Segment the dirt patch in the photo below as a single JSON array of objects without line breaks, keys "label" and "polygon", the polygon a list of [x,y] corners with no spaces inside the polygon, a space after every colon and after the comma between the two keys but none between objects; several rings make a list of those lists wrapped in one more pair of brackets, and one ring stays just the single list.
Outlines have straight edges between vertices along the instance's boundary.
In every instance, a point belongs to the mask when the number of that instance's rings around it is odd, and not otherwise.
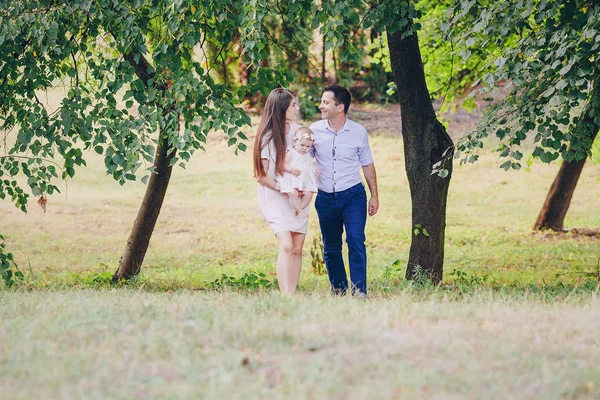
[{"label": "dirt patch", "polygon": [[600,229],[595,229],[577,228],[573,228],[575,229],[570,230],[571,235],[575,237],[581,236],[586,237],[594,237],[592,238],[600,239]]},{"label": "dirt patch", "polygon": [[564,229],[561,231],[557,231],[547,230],[539,232],[533,232],[533,234],[540,235],[545,239],[553,240],[560,240],[569,238],[576,239],[600,239],[600,229],[576,228],[571,229]]},{"label": "dirt patch", "polygon": [[[367,105],[353,104],[349,113],[349,117],[365,126],[365,127],[370,134],[395,137],[401,137],[402,129],[400,109],[399,104],[391,104],[374,109]],[[439,118],[444,125],[452,138],[456,139],[473,130],[477,125],[481,117],[481,112],[477,109],[470,113],[460,107],[455,110],[445,113]],[[438,109],[439,105],[434,104],[434,109]]]},{"label": "dirt patch", "polygon": [[369,109],[364,106],[359,104],[355,105],[353,104],[349,112],[349,118],[365,126],[369,134],[375,134],[384,136],[401,137],[401,121],[400,108],[398,104],[394,104],[386,106],[380,109]]}]

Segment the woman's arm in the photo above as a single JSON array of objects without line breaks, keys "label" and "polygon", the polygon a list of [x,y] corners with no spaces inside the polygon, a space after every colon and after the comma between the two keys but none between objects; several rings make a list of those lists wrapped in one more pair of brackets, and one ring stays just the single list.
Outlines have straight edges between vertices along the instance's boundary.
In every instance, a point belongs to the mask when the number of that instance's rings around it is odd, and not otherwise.
[{"label": "woman's arm", "polygon": [[[267,175],[265,175],[261,177],[257,177],[257,179],[258,183],[266,187],[270,188],[274,190],[279,190],[277,183],[274,179]],[[263,167],[265,171],[268,171],[269,163],[270,162],[266,159],[262,159],[261,162],[262,160]]]}]

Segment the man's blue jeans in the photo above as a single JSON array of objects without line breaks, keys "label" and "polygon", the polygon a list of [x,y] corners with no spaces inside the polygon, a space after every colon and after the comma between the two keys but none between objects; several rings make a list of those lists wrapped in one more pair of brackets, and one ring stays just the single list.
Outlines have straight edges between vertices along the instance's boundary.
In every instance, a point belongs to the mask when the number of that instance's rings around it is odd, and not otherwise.
[{"label": "man's blue jeans", "polygon": [[365,230],[367,214],[367,199],[364,185],[360,183],[344,191],[332,193],[327,193],[319,190],[316,198],[315,205],[318,214],[324,247],[324,259],[328,273],[331,286],[334,293],[339,294],[345,293],[348,288],[348,282],[342,256],[342,235],[345,228],[346,234],[346,242],[348,246],[348,255],[353,292],[358,291],[366,294],[366,267],[367,263],[365,241]]}]

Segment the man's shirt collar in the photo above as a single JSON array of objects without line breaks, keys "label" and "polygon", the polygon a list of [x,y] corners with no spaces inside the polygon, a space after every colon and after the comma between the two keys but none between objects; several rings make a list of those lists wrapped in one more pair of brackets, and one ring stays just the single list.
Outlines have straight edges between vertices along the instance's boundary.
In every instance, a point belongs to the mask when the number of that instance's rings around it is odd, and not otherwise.
[{"label": "man's shirt collar", "polygon": [[330,122],[329,120],[326,120],[326,130],[332,133],[339,133],[350,130],[348,125],[350,120],[346,117],[345,120],[345,122],[342,128],[337,132],[331,127]]}]

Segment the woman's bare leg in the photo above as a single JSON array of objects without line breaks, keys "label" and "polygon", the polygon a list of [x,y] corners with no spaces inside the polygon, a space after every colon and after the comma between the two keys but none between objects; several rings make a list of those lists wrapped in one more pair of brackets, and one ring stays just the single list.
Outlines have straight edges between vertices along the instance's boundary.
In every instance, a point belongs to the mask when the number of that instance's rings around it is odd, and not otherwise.
[{"label": "woman's bare leg", "polygon": [[279,287],[281,294],[287,296],[295,295],[300,276],[302,263],[302,251],[305,238],[305,234],[293,232],[285,231],[277,234],[279,242],[279,252],[276,269]]},{"label": "woman's bare leg", "polygon": [[295,293],[299,280],[301,272],[302,262],[302,256],[303,246],[305,239],[305,234],[295,232],[291,232],[292,248],[292,252],[290,266],[289,281],[290,285],[289,287],[293,294]]},{"label": "woman's bare leg", "polygon": [[279,251],[277,259],[276,268],[277,277],[280,291],[283,295],[290,296],[295,293],[295,285],[292,290],[290,282],[293,280],[291,272],[292,257],[293,251],[293,242],[291,234],[289,231],[281,231],[276,236],[279,242]]}]

